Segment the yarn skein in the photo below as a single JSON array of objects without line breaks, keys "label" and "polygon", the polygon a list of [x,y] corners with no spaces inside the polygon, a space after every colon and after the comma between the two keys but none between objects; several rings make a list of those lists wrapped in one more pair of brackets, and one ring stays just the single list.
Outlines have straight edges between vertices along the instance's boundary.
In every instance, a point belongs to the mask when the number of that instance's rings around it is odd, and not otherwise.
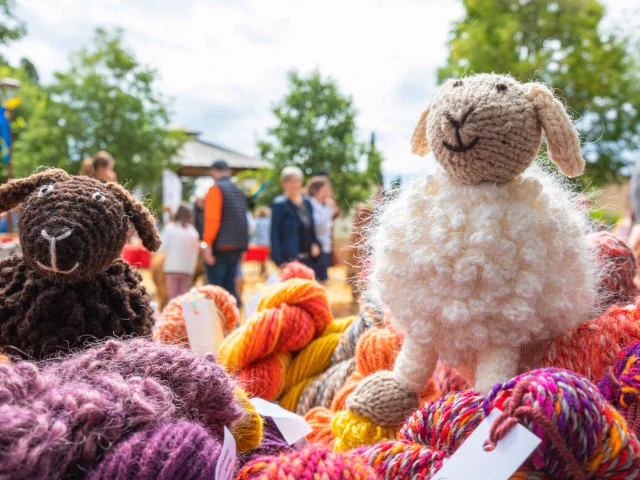
[{"label": "yarn skein", "polygon": [[589,244],[594,247],[596,258],[604,271],[601,278],[599,296],[602,300],[602,307],[607,308],[613,305],[623,306],[629,303],[633,303],[640,292],[634,281],[636,275],[637,263],[634,253],[623,238],[606,231],[592,232],[587,237]]},{"label": "yarn skein", "polygon": [[378,478],[375,472],[358,456],[350,452],[333,453],[326,447],[314,445],[308,445],[304,449],[275,457],[260,457],[241,469],[235,480],[287,480],[310,479],[353,480],[374,480]]},{"label": "yarn skein", "polygon": [[127,433],[164,422],[178,415],[173,393],[154,379],[136,377],[128,379],[117,373],[109,372],[96,373],[89,382],[78,381],[62,382],[52,374],[42,372],[33,363],[21,362],[14,364],[0,364],[0,443],[2,450],[0,457],[0,473],[4,478],[19,479],[56,479],[65,476],[78,475],[78,471],[92,468],[106,448],[122,439]]},{"label": "yarn skein", "polygon": [[430,402],[407,419],[400,433],[401,440],[393,440],[361,448],[357,451],[382,478],[429,478],[440,469],[443,463],[464,441],[493,408],[500,408],[504,412],[492,426],[491,438],[495,440],[513,424],[519,422],[542,439],[541,444],[513,478],[595,479],[606,478],[636,478],[640,473],[640,447],[637,437],[629,431],[626,423],[599,393],[595,386],[581,376],[560,369],[540,369],[519,376],[507,382],[495,386],[490,394],[471,392],[451,394],[435,402]]},{"label": "yarn skein", "polygon": [[[194,300],[194,289],[186,293],[171,300],[163,310],[161,314],[160,319],[153,328],[153,339],[163,343],[177,343],[189,347],[188,336],[182,308],[182,303]],[[215,304],[221,320],[225,333],[231,332],[239,323],[240,314],[236,300],[233,296],[221,287],[210,285],[195,287],[196,294],[203,295],[207,299],[213,300]]]},{"label": "yarn skein", "polygon": [[298,261],[289,262],[282,270],[280,277],[280,281],[284,282],[290,279],[294,278],[310,280],[315,280],[315,273],[312,269]]},{"label": "yarn skein", "polygon": [[320,374],[329,368],[333,353],[341,338],[344,331],[352,321],[353,317],[342,320],[336,320],[327,327],[320,337],[314,340],[297,354],[287,369],[285,380],[285,392],[280,401],[281,406],[291,411],[295,411],[299,400],[302,394],[312,381]]},{"label": "yarn skein", "polygon": [[290,360],[289,353],[302,349],[321,333],[332,322],[332,315],[324,288],[312,280],[291,279],[275,285],[264,292],[256,313],[239,328],[226,337],[218,352],[218,361],[229,372],[234,372],[250,396],[259,396],[270,401],[278,398],[284,389],[285,372]]},{"label": "yarn skein", "polygon": [[546,346],[540,365],[544,367],[553,367],[566,369],[583,375],[593,382],[597,382],[601,380],[606,370],[615,364],[616,356],[621,349],[635,341],[640,340],[640,315],[638,311],[638,299],[636,304],[624,307],[613,307],[598,318],[582,324],[557,337]]},{"label": "yarn skein", "polygon": [[630,426],[637,435],[640,435],[640,341],[637,341],[623,349],[618,353],[615,366],[607,371],[603,379],[598,383],[598,387],[603,396],[624,416]]},{"label": "yarn skein", "polygon": [[96,375],[111,373],[117,373],[126,379],[137,378],[153,379],[171,391],[176,398],[176,407],[182,416],[201,423],[221,439],[224,425],[230,427],[246,415],[235,395],[236,386],[216,360],[215,355],[209,354],[200,357],[189,350],[176,345],[162,345],[143,339],[133,339],[128,341],[110,340],[93,348],[45,365],[44,373],[55,376],[64,382],[79,381],[91,382]]},{"label": "yarn skein", "polygon": [[156,427],[143,430],[135,433],[108,452],[95,470],[86,475],[87,480],[116,480],[125,479],[148,480],[196,480],[215,477],[216,466],[221,450],[221,444],[211,437],[200,424],[183,420],[178,422],[166,422]]}]

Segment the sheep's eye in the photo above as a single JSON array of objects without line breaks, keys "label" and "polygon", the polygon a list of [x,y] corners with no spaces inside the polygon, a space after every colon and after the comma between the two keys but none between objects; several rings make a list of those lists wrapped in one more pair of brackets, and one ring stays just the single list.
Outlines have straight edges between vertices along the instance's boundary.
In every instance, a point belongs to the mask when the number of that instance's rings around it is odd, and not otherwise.
[{"label": "sheep's eye", "polygon": [[496,87],[497,92],[502,92],[506,91],[508,87],[507,86],[506,84],[500,83],[501,84],[497,84]]},{"label": "sheep's eye", "polygon": [[460,80],[458,80],[454,82],[453,87],[458,87],[463,85],[463,82]]},{"label": "sheep's eye", "polygon": [[105,195],[100,192],[96,192],[92,194],[92,199],[97,201],[100,202],[104,202],[105,200]]},{"label": "sheep's eye", "polygon": [[41,198],[47,196],[52,192],[54,188],[53,185],[48,185],[41,187],[39,191],[38,192],[38,197]]}]

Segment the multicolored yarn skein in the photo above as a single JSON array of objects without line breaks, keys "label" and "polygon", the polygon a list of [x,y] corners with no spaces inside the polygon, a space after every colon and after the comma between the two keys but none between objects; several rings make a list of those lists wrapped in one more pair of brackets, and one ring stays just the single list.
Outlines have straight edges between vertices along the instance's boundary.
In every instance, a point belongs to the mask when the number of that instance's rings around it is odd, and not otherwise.
[{"label": "multicolored yarn skein", "polygon": [[635,341],[640,340],[640,314],[638,310],[638,299],[635,305],[624,307],[613,307],[595,320],[583,323],[556,338],[546,346],[542,360],[536,364],[546,367],[563,368],[583,375],[593,382],[600,381],[608,368],[613,367],[616,360],[616,356],[620,350]]},{"label": "multicolored yarn skein", "polygon": [[634,253],[623,239],[609,232],[599,231],[588,235],[588,241],[595,249],[595,254],[599,264],[603,267],[604,272],[601,278],[600,289],[600,296],[604,309],[613,305],[623,306],[629,303],[633,303],[640,292],[634,281],[637,268],[637,263]]},{"label": "multicolored yarn skein", "polygon": [[203,285],[205,286],[196,287],[189,292],[170,301],[161,313],[160,321],[156,323],[153,329],[153,336],[154,340],[164,343],[178,343],[188,347],[189,345],[188,336],[182,308],[182,303],[186,301],[193,301],[194,295],[202,295],[207,299],[213,300],[219,313],[225,333],[229,333],[239,324],[240,314],[235,298],[221,287],[210,285]]},{"label": "multicolored yarn skein", "polygon": [[235,373],[250,396],[258,396],[268,400],[274,400],[280,396],[285,386],[286,369],[291,361],[291,352],[299,351],[320,335],[333,319],[324,288],[314,281],[298,279],[292,279],[272,286],[265,291],[259,304],[257,313],[250,318],[239,328],[226,337],[218,352],[218,361],[229,372]]},{"label": "multicolored yarn skein", "polygon": [[87,474],[86,480],[118,480],[125,479],[148,480],[196,480],[214,478],[217,463],[221,450],[221,444],[209,435],[205,428],[197,423],[183,420],[178,422],[167,422],[155,427],[137,432],[108,452],[95,470]]},{"label": "multicolored yarn skein", "polygon": [[637,435],[640,435],[640,341],[637,341],[623,349],[618,354],[615,366],[607,371],[603,379],[598,383],[598,387],[603,396],[624,416],[630,426]]},{"label": "multicolored yarn skein", "polygon": [[262,457],[258,458],[240,470],[235,480],[296,480],[300,479],[345,480],[376,480],[378,477],[372,468],[367,465],[359,456],[349,452],[334,453],[326,447],[311,444],[297,452],[293,452],[275,457]]},{"label": "multicolored yarn skein", "polygon": [[472,392],[451,394],[435,402],[428,403],[409,417],[401,431],[402,439],[380,443],[357,450],[382,478],[430,478],[494,407],[504,411],[492,427],[490,439],[497,441],[517,421],[541,438],[542,442],[522,468],[517,478],[541,478],[540,474],[557,479],[607,479],[637,478],[640,473],[640,445],[636,436],[628,429],[627,424],[591,383],[581,376],[560,369],[540,369],[519,376],[505,383],[497,384],[490,394]]}]

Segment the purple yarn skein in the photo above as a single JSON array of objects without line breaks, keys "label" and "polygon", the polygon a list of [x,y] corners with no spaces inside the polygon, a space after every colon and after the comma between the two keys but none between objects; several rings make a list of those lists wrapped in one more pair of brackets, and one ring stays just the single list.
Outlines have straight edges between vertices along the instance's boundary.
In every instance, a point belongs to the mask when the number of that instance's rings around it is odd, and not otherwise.
[{"label": "purple yarn skein", "polygon": [[109,451],[95,470],[87,475],[87,480],[116,480],[125,479],[148,480],[193,480],[214,478],[217,461],[220,455],[221,447],[220,443],[209,435],[207,431],[200,424],[183,420],[178,422],[168,422],[154,428],[139,431]]}]

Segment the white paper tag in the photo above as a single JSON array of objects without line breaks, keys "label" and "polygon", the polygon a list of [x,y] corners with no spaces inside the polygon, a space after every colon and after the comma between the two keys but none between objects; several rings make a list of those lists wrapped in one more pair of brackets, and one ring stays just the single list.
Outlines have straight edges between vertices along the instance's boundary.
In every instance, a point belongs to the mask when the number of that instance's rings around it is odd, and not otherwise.
[{"label": "white paper tag", "polygon": [[233,480],[236,463],[236,443],[230,431],[224,426],[224,440],[220,454],[216,465],[215,478],[217,480]]},{"label": "white paper tag", "polygon": [[313,431],[304,418],[281,407],[273,403],[260,398],[252,398],[250,401],[257,413],[264,417],[271,417],[274,421],[283,437],[288,444],[292,445],[302,439],[307,435]]},{"label": "white paper tag", "polygon": [[[257,311],[260,301],[262,297],[263,291],[260,291],[254,295],[246,305],[245,312],[246,318],[253,316]],[[265,287],[268,287],[279,282],[281,277],[274,271],[268,278],[265,284]]]},{"label": "white paper tag", "polygon": [[213,301],[209,299],[200,299],[196,303],[197,309],[193,302],[186,301],[181,303],[182,308],[191,350],[197,354],[216,353],[224,338],[222,325]]},{"label": "white paper tag", "polygon": [[480,424],[434,476],[434,480],[508,480],[527,459],[541,442],[537,436],[520,424],[516,424],[497,444],[493,450],[485,451],[484,444],[489,438],[491,425],[502,412],[496,408]]},{"label": "white paper tag", "polygon": [[273,272],[268,278],[265,284],[265,286],[270,286],[280,282],[280,277],[278,273],[277,272]]}]

